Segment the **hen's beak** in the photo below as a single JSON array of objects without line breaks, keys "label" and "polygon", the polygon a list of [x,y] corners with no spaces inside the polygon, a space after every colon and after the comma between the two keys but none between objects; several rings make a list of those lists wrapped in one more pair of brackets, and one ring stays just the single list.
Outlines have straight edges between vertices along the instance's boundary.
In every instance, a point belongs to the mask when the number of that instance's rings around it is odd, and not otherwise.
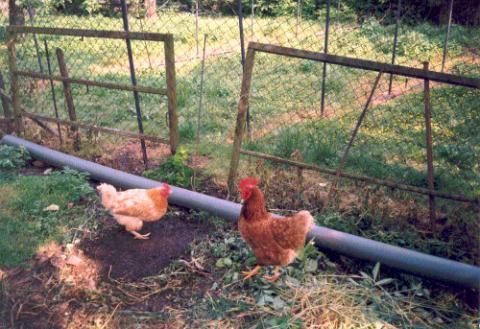
[{"label": "hen's beak", "polygon": [[240,201],[240,205],[241,203],[243,205],[245,202],[244,198],[243,200],[242,198]]}]

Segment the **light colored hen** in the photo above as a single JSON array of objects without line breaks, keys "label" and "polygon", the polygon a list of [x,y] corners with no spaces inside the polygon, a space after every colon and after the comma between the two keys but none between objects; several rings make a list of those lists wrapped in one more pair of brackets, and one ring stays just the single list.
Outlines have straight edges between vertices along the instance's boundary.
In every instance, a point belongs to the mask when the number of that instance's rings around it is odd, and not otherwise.
[{"label": "light colored hen", "polygon": [[143,234],[137,232],[141,230],[144,221],[151,222],[160,220],[166,213],[168,206],[168,198],[171,193],[171,189],[168,184],[164,183],[159,187],[151,189],[132,189],[124,191],[118,191],[111,185],[104,183],[96,187],[101,196],[101,200],[104,207],[109,210],[118,223],[125,226],[126,230],[133,234],[135,239],[148,239],[151,233]]}]

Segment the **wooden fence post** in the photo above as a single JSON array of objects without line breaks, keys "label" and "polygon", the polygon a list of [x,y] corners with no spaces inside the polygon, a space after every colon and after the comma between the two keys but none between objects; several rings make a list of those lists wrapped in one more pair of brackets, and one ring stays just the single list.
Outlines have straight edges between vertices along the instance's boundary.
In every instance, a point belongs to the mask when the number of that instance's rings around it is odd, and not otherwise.
[{"label": "wooden fence post", "polygon": [[[433,161],[433,149],[431,119],[430,87],[428,79],[424,79],[424,91],[425,113],[424,111],[425,119],[425,125],[427,156],[427,165],[428,187],[430,192],[434,191]],[[435,231],[436,214],[435,211],[435,198],[433,194],[429,194],[429,207],[430,227],[433,234]],[[429,65],[428,61],[423,63],[425,71],[429,71]]]},{"label": "wooden fence post", "polygon": [[[57,103],[56,97],[53,80],[52,81],[51,75],[52,77],[52,71],[50,57],[47,40],[45,39],[44,38],[44,43],[46,59],[47,63],[48,75],[50,76],[50,80],[49,78],[53,106],[55,118],[58,120],[59,118]],[[62,135],[60,123],[58,121],[57,124],[57,128],[60,145],[61,148],[63,149],[64,144]]]},{"label": "wooden fence post", "polygon": [[175,62],[174,45],[173,36],[169,35],[167,39],[164,43],[166,70],[167,89],[168,105],[169,131],[169,136],[171,153],[175,155],[178,144],[179,139],[178,132],[178,117],[177,113],[176,92],[176,83]]},{"label": "wooden fence post", "polygon": [[[77,119],[70,83],[68,80],[63,80],[63,88],[64,92],[65,100],[70,121],[75,122],[77,121]],[[56,49],[56,54],[59,66],[61,76],[65,79],[69,78],[67,67],[65,62],[63,50],[59,48]],[[74,148],[76,151],[80,150],[80,139],[79,130],[77,126],[72,126],[71,131],[72,129],[74,141]]]},{"label": "wooden fence post", "polygon": [[241,92],[238,106],[238,110],[233,147],[230,168],[228,179],[228,186],[229,194],[233,194],[240,156],[240,150],[245,128],[247,113],[249,106],[249,97],[254,61],[255,49],[248,48],[245,64],[245,69],[243,73]]}]

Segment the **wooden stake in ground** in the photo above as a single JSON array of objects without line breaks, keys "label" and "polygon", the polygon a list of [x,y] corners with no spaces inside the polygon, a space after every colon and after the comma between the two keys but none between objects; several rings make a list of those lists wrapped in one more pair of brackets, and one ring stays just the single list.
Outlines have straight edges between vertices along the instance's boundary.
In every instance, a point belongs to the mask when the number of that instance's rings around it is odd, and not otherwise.
[{"label": "wooden stake in ground", "polygon": [[177,107],[176,94],[176,82],[175,63],[174,44],[173,35],[169,35],[164,42],[164,47],[165,55],[167,88],[168,106],[169,132],[169,136],[171,152],[173,154],[175,154],[179,142],[178,123]]},{"label": "wooden stake in ground", "polygon": [[[429,81],[428,79],[424,79],[424,96],[425,110],[424,114],[425,118],[426,148],[427,154],[427,163],[428,187],[430,192],[434,191],[433,161],[433,155],[431,117],[430,89]],[[433,194],[429,194],[429,206],[430,228],[433,234],[435,231],[436,214],[435,211],[435,198]],[[424,68],[427,72],[429,69],[429,62],[424,62]]]},{"label": "wooden stake in ground", "polygon": [[[52,98],[53,106],[55,117],[58,121],[59,118],[56,97],[55,93],[53,80],[50,78],[49,80],[51,89]],[[47,40],[45,39],[44,38],[44,43],[45,51],[47,62],[48,73],[50,77],[52,76],[51,64]],[[57,123],[57,128],[59,140],[61,148],[63,148],[63,140],[60,123],[58,122]]]},{"label": "wooden stake in ground", "polygon": [[[77,121],[76,113],[71,89],[70,84],[68,80],[64,80],[63,85],[65,100],[70,121],[75,122]],[[61,75],[63,78],[68,79],[68,70],[64,58],[64,54],[61,48],[57,48],[56,51],[57,58]],[[73,125],[71,129],[74,140],[74,148],[76,151],[80,150],[80,143],[81,145],[79,132],[79,128]]]}]

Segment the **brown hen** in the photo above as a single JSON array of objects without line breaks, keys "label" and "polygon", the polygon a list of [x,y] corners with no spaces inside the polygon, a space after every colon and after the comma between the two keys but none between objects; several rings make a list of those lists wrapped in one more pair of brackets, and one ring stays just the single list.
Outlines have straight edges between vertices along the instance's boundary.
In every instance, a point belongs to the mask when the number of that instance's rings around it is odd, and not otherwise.
[{"label": "brown hen", "polygon": [[239,226],[240,234],[252,249],[256,257],[257,262],[257,266],[251,271],[243,273],[246,279],[250,278],[258,273],[261,267],[267,265],[275,265],[275,272],[273,276],[264,276],[268,281],[276,281],[280,276],[280,266],[286,266],[293,262],[297,255],[299,249],[304,246],[307,234],[315,222],[309,211],[301,211],[289,217],[275,217],[266,210],[263,193],[257,186],[257,180],[251,176],[242,180],[239,185],[242,197],[243,204],[239,221]]}]

